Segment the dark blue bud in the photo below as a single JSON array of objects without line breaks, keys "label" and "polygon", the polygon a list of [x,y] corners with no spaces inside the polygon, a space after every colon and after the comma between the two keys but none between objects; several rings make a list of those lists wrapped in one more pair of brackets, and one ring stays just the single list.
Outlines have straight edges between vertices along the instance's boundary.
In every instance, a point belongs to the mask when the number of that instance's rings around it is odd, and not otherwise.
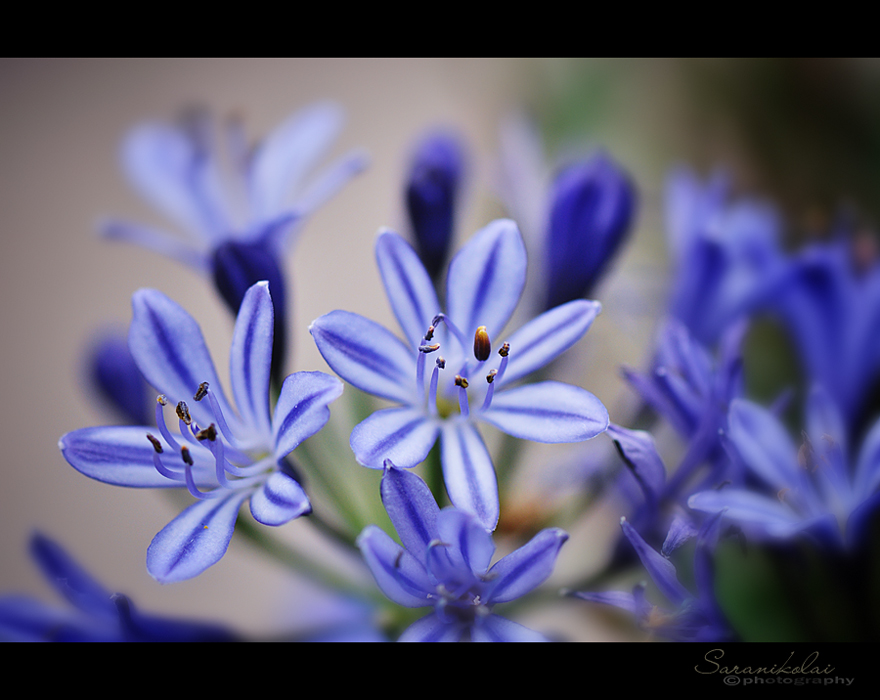
[{"label": "dark blue bud", "polygon": [[549,231],[546,240],[547,309],[588,295],[604,272],[629,231],[635,209],[635,191],[626,173],[605,154],[599,153],[591,158],[571,165],[558,175],[552,187]]},{"label": "dark blue bud", "polygon": [[286,350],[286,287],[281,269],[275,256],[267,244],[262,242],[248,243],[229,241],[219,246],[213,253],[213,275],[215,286],[231,311],[237,315],[245,294],[251,286],[261,281],[268,281],[269,289],[274,307],[274,330],[272,364],[272,378],[279,386],[283,378],[283,368]]},{"label": "dark blue bud", "polygon": [[444,268],[453,232],[456,200],[463,172],[463,149],[459,140],[449,134],[433,133],[421,141],[413,159],[406,189],[406,205],[411,227],[415,237],[416,246],[422,261],[432,278],[436,279]]},{"label": "dark blue bud", "polygon": [[87,362],[88,381],[117,416],[118,422],[135,425],[148,425],[152,422],[153,397],[130,352],[125,334],[109,330],[99,334],[91,349]]}]

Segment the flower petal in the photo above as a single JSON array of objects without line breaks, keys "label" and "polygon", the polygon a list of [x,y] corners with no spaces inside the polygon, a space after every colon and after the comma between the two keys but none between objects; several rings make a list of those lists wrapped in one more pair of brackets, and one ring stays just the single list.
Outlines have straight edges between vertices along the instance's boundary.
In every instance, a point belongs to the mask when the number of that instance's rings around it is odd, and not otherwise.
[{"label": "flower petal", "polygon": [[746,465],[758,476],[777,489],[792,488],[801,482],[801,477],[797,470],[797,451],[788,434],[777,418],[770,412],[758,405],[744,400],[735,399],[731,402],[728,420],[730,437]]},{"label": "flower petal", "polygon": [[[65,434],[59,441],[59,447],[64,457],[77,471],[96,480],[113,485],[142,488],[178,488],[184,486],[183,482],[167,478],[158,472],[153,464],[155,451],[146,435],[157,432],[156,428],[129,426],[111,426],[81,429]],[[192,449],[190,454],[194,461],[193,474],[196,484],[200,486],[216,486],[214,474],[214,459],[203,449]],[[164,464],[173,464],[183,469],[179,454],[164,460]]]},{"label": "flower petal", "polygon": [[624,534],[631,543],[645,568],[659,589],[673,605],[680,606],[686,600],[693,597],[677,579],[675,567],[671,562],[649,546],[639,534],[626,520],[622,518],[621,525]]},{"label": "flower petal", "polygon": [[243,420],[260,435],[269,436],[272,432],[269,410],[269,390],[274,330],[274,310],[268,283],[264,281],[251,286],[245,294],[238,311],[230,354],[230,373],[233,395]]},{"label": "flower petal", "polygon": [[468,422],[458,421],[452,423],[446,422],[442,428],[441,458],[446,488],[451,501],[455,506],[475,515],[487,530],[492,531],[497,524],[500,512],[497,481],[491,458],[476,428]]},{"label": "flower petal", "polygon": [[170,257],[203,273],[208,274],[211,266],[208,255],[198,247],[168,235],[164,231],[140,224],[127,221],[113,219],[99,223],[99,233],[107,239],[126,241],[135,244],[164,256]]},{"label": "flower petal", "polygon": [[461,623],[451,623],[442,619],[434,612],[412,623],[399,637],[398,641],[403,642],[457,642],[461,640],[467,626]]},{"label": "flower petal", "polygon": [[198,324],[182,307],[157,290],[141,288],[132,297],[133,317],[129,332],[129,346],[137,365],[148,382],[175,403],[182,400],[188,403],[191,415],[201,426],[206,426],[215,420],[208,401],[197,402],[191,401],[202,382],[207,382],[234,434],[239,434],[237,416],[226,399]]},{"label": "flower petal", "polygon": [[500,560],[490,569],[489,574],[496,577],[488,598],[491,604],[506,602],[516,599],[532,591],[546,580],[551,575],[561,546],[568,538],[568,534],[560,528],[543,529],[526,544]]},{"label": "flower petal", "polygon": [[355,427],[350,436],[350,445],[359,463],[370,468],[382,468],[386,459],[401,467],[412,467],[424,461],[436,441],[439,428],[437,423],[426,417],[422,411],[409,408],[392,408],[376,411]]},{"label": "flower petal", "polygon": [[547,443],[574,442],[590,439],[606,430],[609,423],[607,409],[593,394],[579,387],[553,381],[548,381],[505,390],[496,395],[489,409],[478,416],[514,437]]},{"label": "flower petal", "polygon": [[601,303],[594,301],[578,300],[564,304],[542,314],[519,329],[507,339],[510,349],[510,357],[509,364],[502,379],[502,386],[511,383],[544,366],[553,360],[579,340],[586,332],[601,310]]},{"label": "flower petal", "polygon": [[472,337],[479,326],[486,326],[491,337],[501,333],[517,304],[525,282],[526,270],[526,251],[519,231],[514,221],[500,219],[492,222],[474,235],[471,239],[457,254],[450,265],[447,280],[447,312],[452,320],[467,338]]},{"label": "flower petal", "polygon": [[488,568],[495,551],[495,546],[491,534],[472,516],[455,508],[444,508],[440,513],[437,524],[439,539],[448,545],[446,551],[454,565],[467,569],[478,577],[485,573]]},{"label": "flower petal", "polygon": [[330,367],[347,382],[368,393],[405,404],[411,404],[416,399],[416,352],[411,350],[395,336],[379,324],[354,313],[337,310],[316,319],[309,328],[319,350]]},{"label": "flower petal", "polygon": [[383,476],[380,489],[382,501],[404,547],[412,554],[421,560],[430,542],[438,537],[437,520],[439,508],[427,484],[417,475],[403,469],[398,469],[389,463]]},{"label": "flower petal", "polygon": [[517,623],[496,614],[491,614],[471,627],[471,642],[543,642],[548,641],[544,636]]},{"label": "flower petal", "polygon": [[716,513],[724,511],[724,517],[742,524],[756,524],[773,536],[788,537],[807,523],[777,499],[744,490],[727,488],[719,491],[705,491],[692,495],[688,500],[688,506],[693,509],[709,513]]},{"label": "flower petal", "polygon": [[387,230],[380,233],[376,242],[376,257],[389,301],[409,343],[414,348],[418,347],[432,320],[441,310],[430,278],[417,254],[409,244],[396,233]]},{"label": "flower petal", "polygon": [[374,524],[364,529],[358,538],[357,543],[379,587],[388,598],[397,603],[406,607],[422,607],[431,605],[429,595],[433,593],[435,588],[422,564],[390,538],[385,532]]},{"label": "flower petal", "polygon": [[283,472],[275,471],[267,480],[251,497],[250,506],[251,512],[255,519],[264,525],[275,526],[282,525],[297,517],[311,512],[311,505],[305,492],[296,480]]},{"label": "flower petal", "polygon": [[569,595],[591,602],[613,606],[624,610],[636,616],[639,612],[637,603],[632,593],[623,591],[605,591],[603,592],[573,592]]},{"label": "flower petal", "polygon": [[608,436],[612,439],[645,493],[646,497],[656,503],[660,496],[666,480],[666,472],[665,467],[656,449],[653,437],[647,431],[631,430],[615,425],[609,425],[607,432]]},{"label": "flower petal", "polygon": [[227,550],[241,504],[253,492],[248,489],[229,492],[225,497],[201,500],[191,505],[161,530],[152,541],[147,551],[147,569],[151,576],[161,583],[169,583],[181,581],[195,577],[220,560]]},{"label": "flower petal", "polygon": [[282,459],[304,441],[322,429],[329,419],[328,405],[341,395],[344,385],[336,378],[321,372],[296,372],[285,379],[275,410],[273,422],[273,435],[275,446],[275,456],[277,460]]}]

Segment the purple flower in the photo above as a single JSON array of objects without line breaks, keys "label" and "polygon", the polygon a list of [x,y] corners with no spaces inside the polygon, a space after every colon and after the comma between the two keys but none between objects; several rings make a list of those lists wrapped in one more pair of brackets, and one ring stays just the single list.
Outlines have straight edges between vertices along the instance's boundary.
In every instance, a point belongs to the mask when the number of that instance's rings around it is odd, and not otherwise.
[{"label": "purple flower", "polygon": [[[718,533],[718,517],[708,520],[697,535],[694,566],[697,595],[691,594],[678,580],[675,567],[671,561],[648,545],[640,535],[625,519],[621,519],[622,530],[659,590],[672,605],[672,609],[663,609],[649,603],[645,596],[645,583],[637,584],[631,593],[620,591],[596,592],[572,592],[572,596],[593,602],[614,606],[625,610],[635,616],[641,628],[671,641],[714,642],[732,640],[734,634],[717,602],[714,590],[714,567],[712,555]],[[667,542],[678,539],[678,533],[674,528],[670,532]],[[674,546],[670,544],[663,549],[671,552]]]},{"label": "purple flower", "polygon": [[863,542],[880,501],[880,422],[875,424],[864,440],[855,469],[850,469],[845,426],[841,413],[823,389],[815,387],[809,397],[806,410],[806,426],[798,447],[777,417],[771,412],[749,401],[737,400],[732,403],[729,418],[729,437],[744,465],[763,487],[753,490],[731,487],[697,493],[688,500],[690,508],[710,513],[723,513],[723,517],[740,525],[746,533],[759,538],[786,539],[801,534],[833,549],[856,548]]},{"label": "purple flower", "polygon": [[443,132],[432,132],[420,141],[412,161],[406,188],[406,207],[420,258],[432,278],[438,277],[445,264],[453,234],[456,205],[464,167],[463,147],[457,137]]},{"label": "purple flower", "polygon": [[323,357],[336,373],[359,389],[403,405],[375,412],[355,428],[349,441],[359,464],[381,469],[386,459],[403,468],[422,463],[439,435],[442,446],[441,459],[447,491],[454,505],[476,516],[485,527],[493,531],[499,516],[498,488],[492,461],[476,427],[477,420],[488,423],[515,437],[547,443],[584,441],[604,431],[608,424],[607,410],[595,396],[581,388],[553,381],[506,388],[564,352],[585,333],[600,310],[598,302],[577,300],[548,311],[492,347],[518,302],[525,281],[526,255],[517,227],[511,220],[497,220],[478,232],[451,262],[448,273],[446,314],[441,308],[429,276],[412,247],[392,231],[378,235],[376,254],[388,298],[407,339],[406,344],[377,323],[350,312],[334,311],[315,320],[309,328]]},{"label": "purple flower", "polygon": [[150,419],[152,411],[150,390],[143,378],[130,352],[125,334],[115,330],[107,329],[98,333],[87,356],[86,374],[90,389],[102,397],[114,415],[124,422],[139,424],[146,424]]},{"label": "purple flower", "polygon": [[453,507],[439,509],[427,485],[413,473],[397,469],[388,462],[381,484],[382,500],[403,547],[377,526],[368,526],[358,538],[358,544],[381,590],[393,601],[405,607],[433,607],[434,611],[405,630],[399,641],[542,641],[544,637],[491,611],[494,605],[511,601],[532,591],[550,576],[560,548],[569,536],[560,529],[544,529],[528,543],[490,566],[495,549],[491,536],[474,517]]},{"label": "purple flower", "polygon": [[[269,383],[272,348],[273,308],[267,282],[254,285],[245,296],[235,326],[230,356],[230,372],[237,413],[226,399],[198,325],[181,307],[156,290],[140,290],[133,296],[133,318],[129,334],[129,347],[141,372],[151,385],[163,392],[156,405],[156,427],[102,427],[77,430],[63,436],[58,444],[66,460],[79,471],[104,483],[132,487],[184,487],[198,500],[156,535],[146,555],[148,571],[162,583],[191,579],[219,560],[226,551],[241,504],[249,499],[252,516],[265,525],[280,525],[311,511],[309,500],[285,457],[302,442],[322,428],[329,417],[328,405],[340,395],[344,385],[335,378],[319,372],[299,372],[286,377],[274,413],[270,412]],[[165,405],[176,405],[180,434],[172,434],[165,423]]]},{"label": "purple flower", "polygon": [[49,605],[29,597],[11,595],[0,598],[0,639],[10,641],[108,642],[113,641],[154,642],[232,641],[234,637],[230,632],[216,625],[146,615],[138,612],[126,596],[109,592],[77,564],[57,543],[38,533],[31,538],[30,551],[48,582],[74,609],[67,609]]}]

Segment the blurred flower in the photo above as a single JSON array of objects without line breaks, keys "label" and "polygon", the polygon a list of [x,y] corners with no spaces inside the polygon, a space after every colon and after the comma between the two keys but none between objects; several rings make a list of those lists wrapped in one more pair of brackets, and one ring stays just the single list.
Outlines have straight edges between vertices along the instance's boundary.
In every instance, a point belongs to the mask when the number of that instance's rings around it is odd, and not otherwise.
[{"label": "blurred flower", "polygon": [[[575,301],[549,311],[525,325],[491,354],[491,336],[500,333],[515,308],[525,281],[526,255],[519,232],[511,220],[496,220],[477,233],[450,263],[447,282],[447,314],[442,314],[431,280],[414,250],[397,234],[386,231],[377,238],[376,253],[388,298],[408,341],[408,346],[380,325],[356,314],[337,310],[315,320],[309,328],[324,359],[339,376],[362,390],[404,405],[377,411],[354,428],[349,441],[359,463],[381,469],[385,460],[407,468],[424,461],[440,433],[442,444],[442,466],[447,490],[454,505],[477,516],[483,526],[493,531],[499,518],[498,488],[492,460],[474,423],[480,419],[515,437],[547,443],[574,442],[593,438],[608,427],[608,412],[596,397],[580,387],[549,381],[507,389],[507,385],[544,366],[576,342],[587,330],[601,308],[597,302]],[[428,379],[427,356],[441,350]]]},{"label": "blurred flower", "polygon": [[[63,436],[58,444],[66,460],[80,472],[105,483],[133,487],[185,487],[198,501],[186,509],[155,537],[146,555],[148,571],[162,583],[191,579],[219,560],[227,549],[241,504],[249,499],[252,516],[265,525],[280,525],[311,511],[309,500],[285,457],[302,442],[322,428],[329,417],[328,404],[340,396],[343,386],[336,378],[319,372],[298,372],[285,379],[273,417],[269,403],[269,381],[272,347],[273,307],[266,281],[250,288],[237,317],[230,355],[232,387],[240,415],[228,404],[198,325],[185,310],[156,290],[140,290],[134,295],[129,347],[144,378],[163,393],[156,404],[156,424],[162,440],[150,434],[156,427],[105,427],[77,430]],[[181,441],[174,437],[165,424],[163,405],[177,402]],[[197,402],[188,407],[183,398],[191,396]]]},{"label": "blurred flower", "polygon": [[115,330],[105,329],[98,333],[88,353],[86,360],[87,380],[91,390],[97,392],[111,410],[121,421],[136,424],[147,424],[151,418],[152,399],[149,394],[149,388],[131,355],[125,335]]},{"label": "blurred flower", "polygon": [[38,533],[31,538],[30,552],[46,579],[62,597],[74,606],[73,610],[55,607],[25,596],[5,596],[0,599],[0,639],[11,641],[107,642],[114,641],[155,642],[234,641],[232,633],[217,625],[144,615],[136,610],[131,601],[124,595],[109,593],[86,572],[55,542]]},{"label": "blurred flower", "polygon": [[388,461],[381,485],[382,500],[403,546],[397,544],[378,526],[369,526],[359,535],[358,544],[380,588],[393,601],[406,607],[434,607],[434,612],[414,623],[400,636],[400,641],[543,641],[539,634],[492,612],[494,605],[514,600],[532,591],[551,575],[559,550],[569,536],[560,529],[544,529],[528,543],[489,567],[495,548],[491,535],[472,516],[453,507],[440,510],[428,486],[413,473],[397,469]]},{"label": "blurred flower", "polygon": [[286,292],[280,262],[289,242],[307,217],[366,166],[366,157],[360,152],[349,152],[310,181],[306,178],[325,155],[342,128],[342,109],[331,103],[315,103],[292,115],[255,148],[248,148],[240,122],[231,120],[221,134],[208,112],[192,110],[176,126],[151,122],[138,125],[128,133],[122,148],[122,165],[131,183],[140,194],[187,233],[187,241],[144,225],[113,218],[100,224],[101,233],[108,238],[130,241],[182,262],[212,277],[232,312],[236,314],[247,289],[260,280],[271,281],[276,307],[276,364],[280,367],[285,352]]},{"label": "blurred flower", "polygon": [[432,279],[436,279],[444,268],[453,236],[456,205],[464,168],[463,146],[457,137],[443,132],[431,132],[418,143],[411,165],[406,187],[406,207],[420,259]]},{"label": "blurred flower", "polygon": [[[598,592],[571,592],[572,596],[593,602],[614,606],[625,610],[635,616],[640,626],[646,631],[672,641],[705,642],[731,641],[735,636],[717,602],[714,590],[714,566],[712,556],[718,533],[718,517],[708,519],[698,534],[694,558],[694,574],[698,594],[692,595],[678,580],[675,567],[670,560],[650,547],[634,528],[625,519],[621,519],[622,530],[659,590],[674,607],[669,611],[649,604],[645,596],[645,583],[638,584],[631,593],[620,591]],[[668,540],[677,540],[677,533],[671,529]],[[674,546],[664,547],[670,553]]]},{"label": "blurred flower", "polygon": [[673,289],[669,312],[684,324],[697,342],[711,348],[730,324],[768,301],[787,274],[787,265],[779,247],[779,223],[776,213],[768,206],[749,200],[728,203],[729,182],[723,172],[716,172],[708,182],[702,183],[687,169],[677,169],[669,175],[666,190],[666,229],[673,260]]},{"label": "blurred flower", "polygon": [[722,517],[740,525],[745,532],[754,536],[785,539],[800,534],[810,537],[822,545],[836,549],[861,546],[880,501],[880,422],[876,423],[865,439],[855,469],[850,469],[843,416],[825,391],[815,386],[810,394],[806,409],[806,425],[800,448],[796,446],[779,420],[769,411],[749,401],[736,399],[731,405],[729,421],[729,438],[745,466],[764,488],[752,490],[735,487],[697,493],[688,500],[690,508],[710,513],[722,513]]}]

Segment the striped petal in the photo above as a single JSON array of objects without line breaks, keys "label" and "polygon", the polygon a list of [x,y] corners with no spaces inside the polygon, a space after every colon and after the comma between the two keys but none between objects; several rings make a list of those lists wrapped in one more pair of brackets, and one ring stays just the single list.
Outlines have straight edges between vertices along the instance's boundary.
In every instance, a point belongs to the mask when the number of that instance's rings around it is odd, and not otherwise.
[{"label": "striped petal", "polygon": [[439,428],[438,423],[426,417],[422,411],[409,408],[393,408],[376,411],[355,427],[350,436],[350,445],[358,462],[365,466],[378,469],[383,467],[385,460],[389,460],[396,465],[402,467],[412,467],[424,461],[436,441]]},{"label": "striped petal", "polygon": [[397,603],[406,607],[420,607],[432,605],[429,595],[433,593],[435,588],[424,567],[412,555],[397,544],[383,530],[372,524],[366,528],[358,538],[357,543],[379,587],[388,598]]},{"label": "striped petal", "polygon": [[440,511],[432,493],[426,483],[417,475],[389,464],[383,476],[380,489],[382,501],[404,547],[419,558],[428,547],[430,542],[438,537],[437,520]]},{"label": "striped petal", "polygon": [[452,503],[457,507],[474,515],[487,530],[493,531],[497,524],[500,512],[497,480],[491,458],[476,428],[470,423],[463,421],[443,424],[441,458],[446,488]]},{"label": "striped petal", "polygon": [[479,624],[473,626],[471,632],[471,642],[543,642],[548,641],[544,636],[517,623],[496,614],[492,614],[481,620]]},{"label": "striped petal", "polygon": [[299,444],[319,431],[329,419],[329,404],[340,396],[344,388],[342,383],[336,378],[321,372],[298,372],[288,376],[284,381],[275,410],[273,422],[273,434],[276,460],[280,460],[296,448]]},{"label": "striped petal", "polygon": [[260,435],[269,436],[272,432],[269,410],[269,390],[274,330],[274,307],[269,291],[269,283],[264,281],[251,286],[245,294],[237,315],[230,355],[230,372],[233,395],[244,422]]},{"label": "striped petal", "polygon": [[568,534],[561,529],[554,528],[541,531],[525,545],[503,558],[491,568],[489,574],[497,576],[489,597],[491,604],[506,602],[516,599],[532,591],[546,580],[552,573],[560,548],[568,538]]},{"label": "striped petal", "polygon": [[265,525],[276,526],[284,524],[295,518],[311,512],[311,506],[308,498],[301,486],[294,478],[280,471],[275,471],[267,480],[253,495],[250,502],[251,512],[255,519]]}]

